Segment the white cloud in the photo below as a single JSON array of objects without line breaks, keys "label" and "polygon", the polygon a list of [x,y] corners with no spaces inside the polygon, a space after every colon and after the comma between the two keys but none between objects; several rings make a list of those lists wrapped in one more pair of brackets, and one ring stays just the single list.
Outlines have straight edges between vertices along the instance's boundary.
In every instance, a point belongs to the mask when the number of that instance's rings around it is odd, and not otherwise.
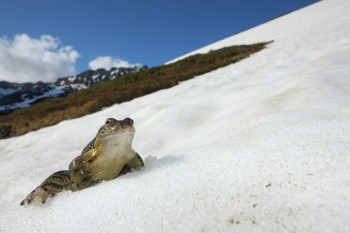
[{"label": "white cloud", "polygon": [[18,34],[20,35],[15,35],[13,39],[9,39],[5,37],[0,38],[0,80],[3,80],[13,82],[31,82],[42,81],[47,82],[52,81],[59,77],[71,75],[75,72],[74,65],[75,61],[81,55],[71,46],[67,46],[61,47],[59,39],[48,35],[42,35],[39,39],[31,38],[26,34]]},{"label": "white cloud", "polygon": [[128,62],[119,58],[115,58],[108,56],[100,56],[95,59],[89,62],[89,67],[94,70],[96,70],[102,68],[108,70],[113,67],[119,68],[120,67],[130,67],[139,66],[142,64],[131,64]]}]

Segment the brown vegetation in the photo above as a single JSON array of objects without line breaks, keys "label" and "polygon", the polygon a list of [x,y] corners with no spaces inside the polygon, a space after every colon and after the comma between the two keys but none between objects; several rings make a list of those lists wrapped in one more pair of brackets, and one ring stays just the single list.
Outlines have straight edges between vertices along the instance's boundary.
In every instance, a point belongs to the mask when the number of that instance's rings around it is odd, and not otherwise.
[{"label": "brown vegetation", "polygon": [[0,139],[25,134],[25,133],[58,123],[63,120],[80,117],[100,110],[104,107],[123,102],[163,89],[172,87],[176,85],[180,82],[239,61],[264,48],[267,43],[260,43],[260,44],[236,46],[227,47],[204,54],[199,54],[191,56],[177,62],[167,65],[163,65],[144,71],[124,76],[124,77],[98,84],[87,89],[73,93],[65,97],[45,100],[30,107],[19,109],[8,114],[0,116]]}]

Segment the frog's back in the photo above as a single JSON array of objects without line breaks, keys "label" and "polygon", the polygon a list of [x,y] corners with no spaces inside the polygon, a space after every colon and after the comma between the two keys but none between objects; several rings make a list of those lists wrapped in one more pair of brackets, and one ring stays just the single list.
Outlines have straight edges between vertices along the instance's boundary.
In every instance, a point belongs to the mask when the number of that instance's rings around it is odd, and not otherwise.
[{"label": "frog's back", "polygon": [[96,136],[91,142],[87,144],[87,145],[83,150],[81,153],[81,155],[84,154],[84,153],[89,151],[94,148],[94,144],[96,139]]}]

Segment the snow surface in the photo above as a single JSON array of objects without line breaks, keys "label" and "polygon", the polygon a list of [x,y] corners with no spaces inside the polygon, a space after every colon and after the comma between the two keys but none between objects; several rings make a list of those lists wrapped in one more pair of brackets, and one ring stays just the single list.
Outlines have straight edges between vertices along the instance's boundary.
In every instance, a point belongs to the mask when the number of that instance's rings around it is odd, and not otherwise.
[{"label": "snow surface", "polygon": [[44,98],[48,98],[56,96],[60,96],[59,95],[64,93],[64,90],[63,92],[62,87],[57,87],[55,88],[50,90],[43,94],[44,95],[37,96],[33,98],[26,98],[27,94],[22,94],[21,99],[22,97],[22,101],[18,103],[12,103],[14,104],[0,106],[0,111],[14,109],[18,108],[27,107],[31,105],[32,103],[36,101]]},{"label": "snow surface", "polygon": [[[15,138],[0,141],[1,156],[0,161],[0,232],[273,232],[350,232],[350,30],[350,0],[326,0],[313,5],[207,47],[203,51],[228,45],[275,40],[268,48],[240,62],[197,77],[170,89],[160,91],[135,100],[107,108],[97,113],[69,121]],[[137,130],[133,145],[146,162],[144,169],[75,193],[64,192],[49,200],[46,205],[37,204],[26,207],[19,206],[20,201],[45,178],[52,173],[66,168],[70,162],[94,136],[107,117],[123,118],[130,117],[135,120]]]},{"label": "snow surface", "polygon": [[9,89],[0,88],[0,97],[3,96],[11,94],[15,92],[17,91],[15,89],[7,88]]}]

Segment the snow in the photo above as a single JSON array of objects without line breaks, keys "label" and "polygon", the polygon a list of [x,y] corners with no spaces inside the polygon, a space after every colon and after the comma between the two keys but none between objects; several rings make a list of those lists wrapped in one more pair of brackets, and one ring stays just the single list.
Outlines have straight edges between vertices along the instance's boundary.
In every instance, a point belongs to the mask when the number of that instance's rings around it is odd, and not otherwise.
[{"label": "snow", "polygon": [[[346,0],[326,0],[303,9],[204,48],[200,52],[233,44],[250,43],[274,40],[266,49],[240,62],[197,77],[170,89],[160,91],[104,110],[78,119],[71,120],[18,137],[0,141],[1,154],[0,161],[0,232],[254,232],[350,232],[350,78],[350,2]],[[135,121],[136,133],[132,147],[146,160],[144,169],[75,193],[64,192],[49,200],[46,205],[37,204],[23,208],[18,203],[46,177],[56,171],[65,169],[95,135],[98,129],[109,116],[119,119],[130,117]]]},{"label": "snow", "polygon": [[84,84],[82,83],[78,83],[76,84],[70,84],[70,87],[75,90],[82,90],[87,88],[88,87]]},{"label": "snow", "polygon": [[10,95],[11,94],[15,92],[17,91],[15,89],[7,88],[9,89],[0,88],[0,96]]},{"label": "snow", "polygon": [[61,87],[57,87],[48,91],[42,95],[34,97],[35,98],[26,98],[27,96],[27,94],[22,94],[21,98],[23,101],[16,103],[12,103],[14,104],[0,106],[0,110],[7,110],[21,108],[30,106],[32,103],[38,100],[49,97],[57,96],[64,93],[64,92]]},{"label": "snow", "polygon": [[76,80],[77,76],[72,76],[68,78],[68,81],[72,83],[73,82]]},{"label": "snow", "polygon": [[100,76],[100,74],[96,74],[92,76],[93,81],[94,80]]}]

